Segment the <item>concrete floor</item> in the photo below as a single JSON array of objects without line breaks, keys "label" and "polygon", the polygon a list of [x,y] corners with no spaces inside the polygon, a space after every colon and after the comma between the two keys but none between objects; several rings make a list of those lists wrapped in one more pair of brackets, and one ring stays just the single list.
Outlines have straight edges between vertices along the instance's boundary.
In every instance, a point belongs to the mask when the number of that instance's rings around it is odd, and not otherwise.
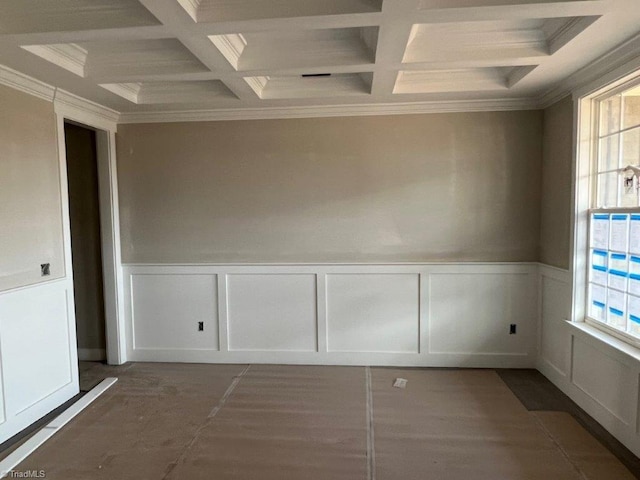
[{"label": "concrete floor", "polygon": [[[568,409],[544,410],[548,392],[540,396],[541,387],[527,378],[531,371],[516,371],[250,365],[213,365],[136,363],[118,367],[82,362],[81,367],[81,390],[89,390],[107,376],[118,376],[119,382],[26,460],[16,470],[43,470],[48,478],[69,480],[80,479],[305,479],[401,480],[447,479],[624,480],[636,477],[604,446],[589,433]],[[408,380],[406,389],[393,388],[393,380],[399,376]]]}]

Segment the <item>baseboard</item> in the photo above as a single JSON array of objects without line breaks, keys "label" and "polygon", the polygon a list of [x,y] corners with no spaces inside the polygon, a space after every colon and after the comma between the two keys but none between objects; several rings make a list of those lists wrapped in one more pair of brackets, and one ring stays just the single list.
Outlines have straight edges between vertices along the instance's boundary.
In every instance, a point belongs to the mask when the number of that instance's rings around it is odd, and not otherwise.
[{"label": "baseboard", "polygon": [[106,349],[94,349],[78,348],[78,361],[102,361],[106,360]]}]

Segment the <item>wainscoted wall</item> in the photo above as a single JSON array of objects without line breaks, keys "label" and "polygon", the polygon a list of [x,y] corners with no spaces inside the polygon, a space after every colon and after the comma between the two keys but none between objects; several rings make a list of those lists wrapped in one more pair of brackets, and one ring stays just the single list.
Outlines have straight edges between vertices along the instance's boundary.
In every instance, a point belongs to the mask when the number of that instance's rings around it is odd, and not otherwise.
[{"label": "wainscoted wall", "polygon": [[0,292],[0,350],[1,354],[0,411],[0,443],[6,440],[64,402],[78,392],[77,361],[75,354],[76,338],[73,315],[73,287],[70,278],[66,278],[10,291]]},{"label": "wainscoted wall", "polygon": [[636,454],[640,456],[639,403],[640,356],[635,349],[584,323],[568,323],[571,301],[571,277],[569,271],[545,265],[540,265],[540,298],[541,324],[538,369],[579,405]]},{"label": "wainscoted wall", "polygon": [[[72,397],[79,391],[72,275],[67,203],[66,169],[60,155],[64,148],[59,135],[63,122],[54,109],[53,99],[54,89],[32,81],[30,91],[41,93],[40,98],[0,85],[0,103],[3,107],[0,120],[0,444]],[[50,275],[41,275],[42,263],[50,263]]]},{"label": "wainscoted wall", "polygon": [[[535,263],[494,263],[486,264],[294,265],[171,265],[129,265],[124,267],[127,298],[128,359],[134,361],[230,362],[501,367],[534,367],[536,362],[538,267]],[[509,335],[510,324],[517,324],[517,334]]]}]

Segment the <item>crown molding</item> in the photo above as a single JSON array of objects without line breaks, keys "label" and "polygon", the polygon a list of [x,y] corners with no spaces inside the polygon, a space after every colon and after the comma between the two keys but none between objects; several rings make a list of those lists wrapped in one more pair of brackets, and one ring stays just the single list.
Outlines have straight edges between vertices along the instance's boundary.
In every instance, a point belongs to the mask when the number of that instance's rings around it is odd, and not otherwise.
[{"label": "crown molding", "polygon": [[270,78],[271,77],[265,76],[258,76],[256,77],[245,77],[244,79],[248,85],[249,85],[259,98],[262,98],[262,93]]},{"label": "crown molding", "polygon": [[98,84],[103,88],[131,102],[135,104],[139,104],[139,95],[142,87],[142,83],[112,83],[110,84]]},{"label": "crown molding", "polygon": [[22,48],[40,57],[45,60],[69,71],[81,77],[85,77],[85,68],[88,54],[87,50],[74,43],[66,44],[42,45],[35,45],[23,46]]},{"label": "crown molding", "polygon": [[4,85],[23,92],[47,101],[53,101],[55,93],[55,87],[42,82],[22,73],[0,64],[0,84]]},{"label": "crown molding", "polygon": [[183,8],[192,18],[196,22],[198,21],[197,16],[198,18],[198,12],[201,6],[201,0],[178,0],[178,2]]},{"label": "crown molding", "polygon": [[116,131],[120,114],[116,111],[60,89],[56,89],[54,103],[54,108],[55,112],[65,117],[65,118],[87,124],[91,126],[109,131]]},{"label": "crown molding", "polygon": [[600,18],[599,14],[593,16],[575,17],[565,22],[555,31],[550,34],[547,40],[548,47],[551,54],[558,51],[558,50],[566,45]]},{"label": "crown molding", "polygon": [[[603,83],[611,83],[617,78],[608,78],[613,75],[622,77],[633,69],[640,67],[640,32],[589,64],[570,75],[539,97],[538,102],[539,108],[546,108],[570,94],[591,84],[602,86]],[[615,70],[621,70],[618,74]]]},{"label": "crown molding", "polygon": [[438,101],[414,103],[398,103],[351,105],[307,106],[299,107],[224,109],[193,111],[149,112],[120,113],[119,124],[144,123],[182,122],[240,120],[276,119],[297,118],[357,116],[466,112],[495,111],[528,110],[539,109],[535,99],[518,98],[514,99],[502,99],[459,101]]},{"label": "crown molding", "polygon": [[247,42],[243,35],[238,33],[239,34],[231,34],[213,35],[209,36],[210,40],[233,67],[235,70],[239,70],[239,61],[242,54],[247,45]]}]

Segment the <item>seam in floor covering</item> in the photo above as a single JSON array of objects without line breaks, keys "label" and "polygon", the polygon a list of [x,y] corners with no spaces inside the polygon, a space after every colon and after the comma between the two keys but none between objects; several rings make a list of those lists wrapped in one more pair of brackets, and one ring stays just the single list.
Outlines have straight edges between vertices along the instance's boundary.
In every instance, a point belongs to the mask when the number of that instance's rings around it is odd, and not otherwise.
[{"label": "seam in floor covering", "polygon": [[374,439],[373,406],[372,383],[371,369],[368,365],[365,369],[366,381],[366,399],[367,421],[367,471],[369,480],[375,480],[376,476],[375,465],[375,450]]},{"label": "seam in floor covering", "polygon": [[530,412],[530,413],[534,418],[534,420],[537,424],[547,436],[574,469],[578,473],[581,478],[585,480],[589,480],[585,473],[572,461],[568,453],[562,446],[554,437],[541,420],[535,414]]},{"label": "seam in floor covering", "polygon": [[251,365],[247,365],[247,366],[239,375],[235,377],[230,385],[221,398],[218,404],[212,409],[207,418],[211,419],[215,417],[219,411],[225,404],[229,397],[233,392],[243,376],[247,373]]},{"label": "seam in floor covering", "polygon": [[212,420],[224,405],[235,389],[243,376],[249,371],[251,365],[247,365],[240,374],[234,377],[232,382],[223,395],[216,406],[211,411],[203,423],[199,426],[190,442],[185,447],[178,458],[168,466],[161,480],[166,480],[171,473],[186,456],[200,435],[201,431],[207,426],[209,425]]}]

